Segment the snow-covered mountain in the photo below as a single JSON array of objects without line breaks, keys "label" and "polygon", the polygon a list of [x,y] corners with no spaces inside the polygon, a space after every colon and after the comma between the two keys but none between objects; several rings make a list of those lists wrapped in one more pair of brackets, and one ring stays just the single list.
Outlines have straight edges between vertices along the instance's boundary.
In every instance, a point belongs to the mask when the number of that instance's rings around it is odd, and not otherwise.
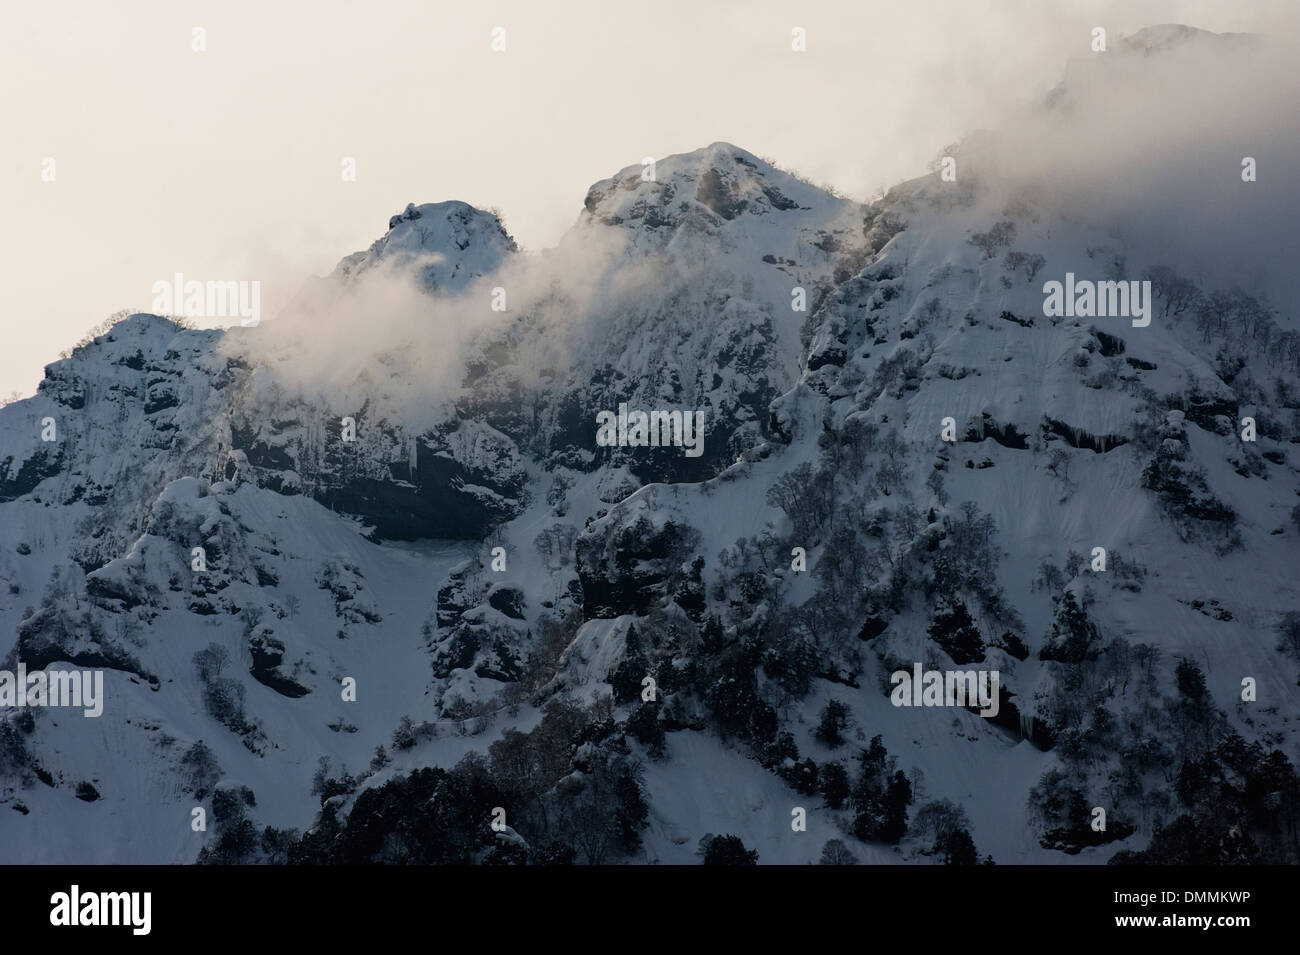
[{"label": "snow-covered mountain", "polygon": [[[764,862],[905,861],[1297,861],[1300,633],[1300,343],[1294,302],[1272,302],[1252,275],[1208,275],[1119,223],[1000,167],[997,133],[955,149],[955,179],[942,166],[868,204],[837,197],[727,142],[625,169],[591,187],[574,228],[544,255],[522,254],[495,215],[458,202],[406,206],[374,244],[308,285],[285,315],[254,328],[196,331],[164,317],[134,314],[48,368],[37,395],[0,410],[0,668],[103,670],[103,715],[40,706],[0,708],[0,862],[365,861],[689,862],[744,857],[733,835]],[[899,706],[890,674],[923,670],[997,672],[994,706]],[[601,441],[600,415],[702,412],[702,451]],[[1250,52],[1243,40],[1163,26],[1127,39],[1114,53],[1124,75],[1188,42]],[[1148,317],[1046,308],[1045,283],[1121,283]],[[1042,107],[1051,115],[1089,110],[1075,67]]]}]

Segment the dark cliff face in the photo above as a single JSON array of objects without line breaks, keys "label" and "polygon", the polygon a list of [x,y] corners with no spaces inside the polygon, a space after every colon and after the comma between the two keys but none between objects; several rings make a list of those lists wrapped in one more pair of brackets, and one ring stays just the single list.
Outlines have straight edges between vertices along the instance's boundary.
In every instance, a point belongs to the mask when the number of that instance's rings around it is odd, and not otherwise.
[{"label": "dark cliff face", "polygon": [[33,450],[23,461],[16,461],[13,456],[6,456],[0,463],[0,471],[4,476],[0,481],[0,502],[13,500],[31,492],[44,480],[59,473],[63,462],[63,453],[61,448],[56,445],[48,449],[44,448]]},{"label": "dark cliff face", "polygon": [[601,522],[578,538],[576,551],[578,576],[582,590],[582,605],[585,618],[612,618],[627,614],[644,614],[660,600],[674,598],[691,578],[690,564],[700,541],[699,533],[688,526],[670,519],[659,526],[643,515],[620,522]]},{"label": "dark cliff face", "polygon": [[[342,439],[341,419],[299,404],[289,419],[276,421],[276,434],[260,433],[246,411],[236,414],[248,424],[231,424],[232,451],[243,452],[252,480],[283,493],[306,493],[329,508],[361,517],[379,539],[412,540],[421,538],[482,539],[490,529],[518,513],[524,489],[514,446],[507,437],[487,431],[490,447],[477,449],[468,462],[457,458],[456,432],[473,426],[456,421],[423,435],[411,436],[400,426],[381,423],[372,425],[363,413],[354,418],[360,438],[354,443]],[[324,435],[323,446],[309,439],[312,433]]]}]

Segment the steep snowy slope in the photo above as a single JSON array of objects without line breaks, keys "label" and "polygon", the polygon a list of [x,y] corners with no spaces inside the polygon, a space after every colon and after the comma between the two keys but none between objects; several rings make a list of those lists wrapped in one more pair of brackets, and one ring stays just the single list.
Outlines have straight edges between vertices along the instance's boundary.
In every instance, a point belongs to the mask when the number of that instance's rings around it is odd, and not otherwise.
[{"label": "steep snowy slope", "polygon": [[[908,222],[869,269],[837,290],[819,313],[807,372],[773,410],[788,445],[700,486],[647,488],[616,506],[578,540],[584,592],[624,603],[611,612],[642,612],[662,574],[629,557],[650,540],[666,554],[678,543],[672,528],[694,528],[705,542],[751,539],[753,545],[705,564],[704,587],[730,589],[747,573],[768,576],[777,607],[736,599],[736,637],[750,632],[789,660],[792,630],[812,647],[814,673],[883,688],[894,669],[975,665],[996,668],[1009,695],[1000,714],[1010,736],[968,712],[893,708],[882,692],[828,685],[798,707],[807,726],[831,696],[848,704],[856,724],[882,734],[888,751],[922,772],[932,794],[966,807],[978,845],[1002,861],[1034,861],[1042,852],[1026,822],[1023,795],[1054,762],[1032,750],[1064,733],[1057,707],[1063,664],[1039,660],[1065,590],[1077,595],[1108,647],[1112,661],[1138,651],[1158,669],[1157,685],[1168,688],[1179,657],[1197,662],[1215,702],[1241,735],[1295,753],[1295,667],[1276,652],[1276,623],[1297,604],[1295,413],[1286,395],[1253,384],[1295,374],[1282,353],[1254,354],[1225,381],[1219,341],[1206,348],[1201,331],[1176,321],[1135,329],[1128,320],[1054,321],[1042,316],[1042,292],[1007,263],[1042,255],[1041,276],[1102,257],[1102,236],[1047,239],[1030,218],[1018,222],[1012,258],[987,258],[965,239],[993,225],[981,212],[946,209],[941,184],[932,180],[904,186],[877,210]],[[1143,794],[1114,797],[1118,753],[1091,757],[1095,803],[1138,824]],[[932,555],[975,528],[963,508],[991,517],[996,532],[956,578]],[[955,599],[972,615],[977,650],[962,658],[933,638],[939,610]],[[1077,701],[1085,713],[1103,701],[1119,712],[1155,690],[1130,679],[1126,671]],[[789,570],[793,547],[805,547],[816,590]],[[797,477],[784,493],[785,513],[764,499],[783,473]],[[1249,414],[1262,423],[1256,441],[1241,441],[1239,419]],[[806,730],[795,734],[801,753],[826,754]],[[1245,678],[1256,683],[1257,706],[1241,703]],[[1095,547],[1106,548],[1106,570],[1092,571]],[[957,442],[943,441],[944,422],[951,417]],[[1167,454],[1178,466],[1163,484]]]}]

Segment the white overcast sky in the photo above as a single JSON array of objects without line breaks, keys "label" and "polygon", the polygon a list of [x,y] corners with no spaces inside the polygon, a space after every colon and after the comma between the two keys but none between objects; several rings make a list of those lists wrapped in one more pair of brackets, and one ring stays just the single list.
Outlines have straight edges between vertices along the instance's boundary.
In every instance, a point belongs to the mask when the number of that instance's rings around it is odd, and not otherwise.
[{"label": "white overcast sky", "polygon": [[[404,204],[457,199],[500,209],[510,230],[528,251],[549,247],[576,219],[588,186],[627,165],[725,140],[859,199],[923,171],[941,149],[972,128],[997,127],[999,117],[1056,84],[1069,57],[1087,55],[1092,27],[1105,26],[1112,38],[1157,23],[1178,22],[1210,30],[1273,33],[1294,21],[1295,0],[796,0],[614,2],[610,0],[287,2],[272,0],[43,2],[0,4],[0,394],[32,394],[45,365],[95,324],[118,309],[149,310],[153,283],[179,272],[196,280],[261,280],[263,315],[273,314],[308,274],[327,272],[341,256],[370,245]],[[356,157],[357,182],[341,181],[341,159]],[[807,53],[789,49],[793,27],[807,31]],[[491,51],[491,30],[505,27],[507,51]],[[192,28],[205,29],[207,52],[191,51]],[[44,158],[55,158],[56,181],[40,179]]]}]

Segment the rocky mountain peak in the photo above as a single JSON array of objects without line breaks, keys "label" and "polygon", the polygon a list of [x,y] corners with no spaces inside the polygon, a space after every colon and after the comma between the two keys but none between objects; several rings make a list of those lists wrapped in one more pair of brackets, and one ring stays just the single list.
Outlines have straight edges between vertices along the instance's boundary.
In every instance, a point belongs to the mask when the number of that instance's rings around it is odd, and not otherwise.
[{"label": "rocky mountain peak", "polygon": [[426,291],[444,294],[456,293],[477,279],[495,272],[512,255],[518,252],[518,246],[495,215],[460,201],[446,201],[441,203],[408,204],[402,212],[390,217],[387,231],[366,250],[349,255],[338,263],[331,277],[342,282],[354,280],[372,269],[383,266],[417,270]]}]

